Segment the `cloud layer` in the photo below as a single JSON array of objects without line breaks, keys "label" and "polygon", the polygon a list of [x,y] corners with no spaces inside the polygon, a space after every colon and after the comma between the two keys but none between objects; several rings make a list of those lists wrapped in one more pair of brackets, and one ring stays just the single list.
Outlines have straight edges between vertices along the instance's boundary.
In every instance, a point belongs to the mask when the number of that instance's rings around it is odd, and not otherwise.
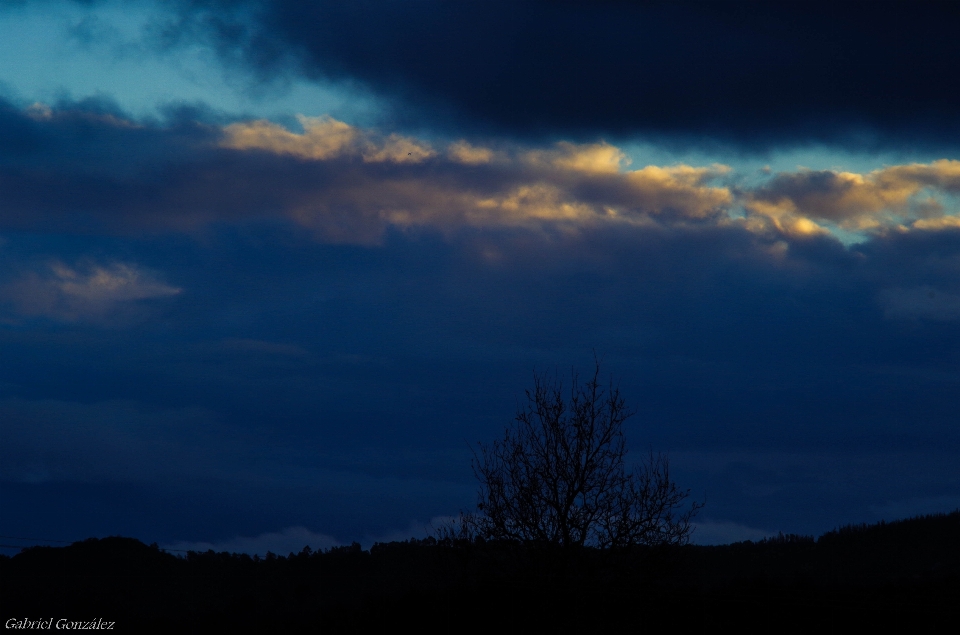
[{"label": "cloud layer", "polygon": [[[69,537],[123,532],[163,542],[253,550],[268,544],[402,537],[425,529],[416,519],[450,516],[474,503],[469,446],[500,435],[534,370],[582,368],[599,352],[639,412],[627,429],[632,447],[670,450],[678,481],[709,501],[703,531],[720,541],[772,531],[818,533],[836,525],[953,502],[960,496],[956,402],[960,340],[960,164],[955,157],[957,95],[952,85],[955,10],[945,4],[897,5],[692,2],[668,3],[200,2],[162,3],[170,22],[150,24],[144,40],[175,58],[180,46],[215,45],[221,60],[265,88],[295,78],[374,91],[380,124],[362,127],[349,117],[281,115],[270,120],[176,105],[156,119],[136,119],[105,99],[0,104],[0,443],[8,454],[0,469],[4,533]],[[832,155],[821,147],[813,169],[743,167],[767,149],[817,141],[857,148],[894,147],[898,153]],[[682,159],[651,159],[686,143],[707,150]]]},{"label": "cloud layer", "polygon": [[710,138],[753,149],[820,141],[865,147],[896,146],[904,140],[933,147],[955,147],[960,97],[952,78],[953,62],[960,52],[951,28],[958,19],[958,7],[945,2],[791,2],[687,1],[581,2],[495,1],[472,5],[441,2],[329,2],[212,0],[180,3],[180,13],[161,29],[168,43],[205,41],[220,51],[224,60],[250,70],[266,83],[279,74],[365,85],[395,104],[393,119],[408,123],[524,135],[645,134],[698,145]]},{"label": "cloud layer", "polygon": [[281,219],[309,228],[321,241],[376,244],[388,229],[426,228],[447,233],[462,228],[520,227],[569,231],[604,225],[738,226],[747,231],[800,236],[834,231],[940,230],[957,227],[957,196],[960,191],[960,162],[948,159],[889,166],[865,174],[833,170],[781,172],[749,185],[727,165],[649,165],[633,168],[621,149],[604,142],[577,144],[565,141],[538,147],[515,144],[478,145],[462,140],[428,142],[400,134],[361,129],[328,117],[300,117],[303,131],[293,131],[264,120],[239,121],[222,127],[179,119],[165,125],[139,123],[80,105],[57,110],[36,106],[21,112],[8,106],[0,114],[0,126],[13,131],[0,155],[0,177],[8,197],[0,216],[0,228],[34,230],[52,222],[62,230],[81,232],[97,227],[107,231],[191,231],[218,223]]}]

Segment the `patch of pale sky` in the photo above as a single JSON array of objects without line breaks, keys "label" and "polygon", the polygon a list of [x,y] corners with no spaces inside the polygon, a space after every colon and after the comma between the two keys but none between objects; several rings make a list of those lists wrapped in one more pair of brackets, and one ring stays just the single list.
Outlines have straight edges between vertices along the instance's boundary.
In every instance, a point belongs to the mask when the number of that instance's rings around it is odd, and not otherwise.
[{"label": "patch of pale sky", "polygon": [[347,89],[292,79],[265,88],[239,72],[225,69],[212,50],[196,45],[161,51],[149,41],[148,27],[164,19],[162,7],[156,2],[111,2],[88,5],[60,2],[13,5],[0,4],[0,83],[9,97],[22,104],[94,97],[110,99],[135,118],[156,116],[165,104],[204,104],[218,111],[285,121],[297,112],[326,113],[360,124],[369,124],[379,112],[374,98]]}]

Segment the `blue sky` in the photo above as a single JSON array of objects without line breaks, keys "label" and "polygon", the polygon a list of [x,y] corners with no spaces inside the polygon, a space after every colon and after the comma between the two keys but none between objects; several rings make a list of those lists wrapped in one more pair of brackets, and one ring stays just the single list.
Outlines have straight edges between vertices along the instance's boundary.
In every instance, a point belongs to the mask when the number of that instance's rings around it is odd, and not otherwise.
[{"label": "blue sky", "polygon": [[861,2],[764,5],[738,2],[626,3],[224,2],[16,2],[0,4],[0,436],[7,458],[0,467],[0,534],[70,540],[120,533],[178,548],[287,549],[408,537],[476,502],[470,446],[502,434],[535,371],[588,370],[597,351],[637,412],[626,431],[637,458],[651,448],[668,452],[676,481],[705,502],[695,540],[711,542],[828,530],[838,525],[955,509],[960,503],[956,401],[960,347],[960,163],[956,146],[960,100],[949,70],[957,45],[941,26],[957,16],[951,5],[890,3],[866,15]]},{"label": "blue sky", "polygon": [[0,49],[5,68],[1,85],[7,97],[20,103],[53,103],[63,100],[103,99],[113,102],[132,117],[162,117],[167,106],[189,103],[216,111],[228,117],[251,116],[293,121],[292,113],[314,111],[366,120],[376,111],[375,97],[343,87],[307,82],[294,77],[278,78],[270,85],[262,85],[240,69],[225,68],[209,46],[186,43],[179,45],[165,43],[159,29],[171,17],[161,2],[114,2],[82,3],[53,1],[6,4],[3,8]]}]

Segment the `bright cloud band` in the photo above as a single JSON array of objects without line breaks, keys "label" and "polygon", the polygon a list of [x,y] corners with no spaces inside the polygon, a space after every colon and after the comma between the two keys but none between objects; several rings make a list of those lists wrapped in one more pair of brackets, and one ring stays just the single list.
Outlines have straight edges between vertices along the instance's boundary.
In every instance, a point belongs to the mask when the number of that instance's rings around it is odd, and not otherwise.
[{"label": "bright cloud band", "polygon": [[[547,148],[478,146],[462,140],[440,146],[406,136],[360,129],[329,117],[300,117],[302,133],[262,120],[235,123],[222,128],[196,123],[174,127],[145,126],[112,116],[34,106],[24,111],[7,110],[4,116],[23,126],[35,140],[31,155],[46,167],[33,170],[30,160],[0,166],[0,174],[9,202],[0,221],[9,228],[26,228],[54,218],[68,229],[74,221],[88,228],[91,219],[113,229],[185,230],[209,223],[256,218],[284,217],[312,230],[321,241],[376,244],[388,226],[453,231],[460,227],[560,227],[572,231],[610,224],[685,226],[739,226],[750,232],[797,237],[814,234],[942,229],[960,226],[955,197],[960,191],[960,161],[944,159],[929,163],[888,166],[866,174],[828,170],[800,170],[773,174],[760,184],[747,185],[730,166],[651,165],[631,170],[626,153],[608,143],[578,144],[561,142]],[[86,130],[91,142],[78,149],[44,140],[75,137],[80,126]]]}]

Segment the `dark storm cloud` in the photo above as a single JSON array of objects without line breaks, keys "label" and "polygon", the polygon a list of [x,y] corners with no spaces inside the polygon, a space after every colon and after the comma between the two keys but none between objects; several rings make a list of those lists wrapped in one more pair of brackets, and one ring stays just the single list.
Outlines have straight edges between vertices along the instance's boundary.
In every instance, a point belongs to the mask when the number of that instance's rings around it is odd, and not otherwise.
[{"label": "dark storm cloud", "polygon": [[953,70],[960,48],[954,32],[960,16],[956,3],[871,1],[738,2],[728,1],[492,2],[391,1],[333,2],[202,0],[180,3],[180,17],[157,31],[166,45],[199,37],[210,37],[226,59],[252,67],[264,80],[289,71],[314,79],[360,82],[395,103],[394,120],[416,126],[527,135],[580,136],[641,134],[701,144],[705,137],[753,149],[818,141],[861,146],[955,147],[960,125],[960,94]]}]

